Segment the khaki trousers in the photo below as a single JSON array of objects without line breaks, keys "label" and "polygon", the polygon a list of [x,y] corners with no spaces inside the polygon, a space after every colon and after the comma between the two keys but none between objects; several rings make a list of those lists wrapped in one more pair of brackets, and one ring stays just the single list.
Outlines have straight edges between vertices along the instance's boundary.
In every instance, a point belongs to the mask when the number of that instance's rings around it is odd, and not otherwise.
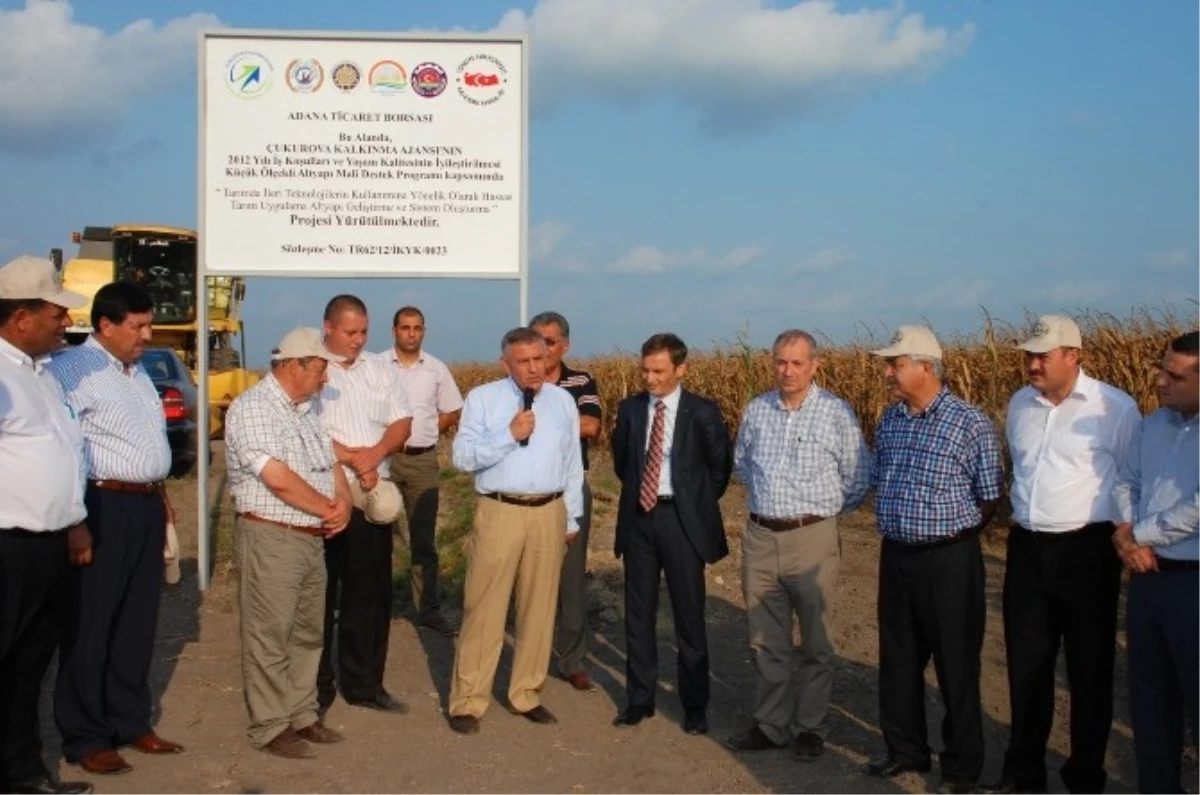
[{"label": "khaki trousers", "polygon": [[239,571],[241,657],[244,697],[250,720],[248,735],[252,745],[261,748],[288,728],[301,729],[317,721],[317,676],[323,645],[326,575],[322,538],[241,517],[236,522],[235,562]]},{"label": "khaki trousers", "polygon": [[439,504],[439,478],[438,455],[436,449],[417,455],[394,454],[390,463],[390,472],[403,498],[406,523],[396,523],[407,528],[399,534],[411,553],[411,584],[413,601],[419,621],[440,611],[440,599],[438,591],[439,557],[436,542],[436,529]]},{"label": "khaki trousers", "polygon": [[513,665],[508,697],[511,708],[523,712],[539,705],[538,693],[545,680],[551,650],[560,575],[565,548],[566,510],[562,498],[536,508],[505,504],[489,498],[478,499],[472,535],[467,540],[468,567],[464,589],[464,617],[457,644],[448,714],[481,717],[489,706],[497,665],[501,654],[509,601],[516,587],[516,632]]},{"label": "khaki trousers", "polygon": [[[779,745],[790,742],[798,732],[810,732],[825,738],[832,687],[832,605],[840,559],[840,542],[835,517],[811,525],[784,532],[774,532],[749,521],[742,537],[743,562],[742,573],[750,640],[757,671],[755,721],[766,736]],[[798,651],[793,645],[793,612],[799,619],[802,639]],[[793,676],[793,657],[798,665]]]}]

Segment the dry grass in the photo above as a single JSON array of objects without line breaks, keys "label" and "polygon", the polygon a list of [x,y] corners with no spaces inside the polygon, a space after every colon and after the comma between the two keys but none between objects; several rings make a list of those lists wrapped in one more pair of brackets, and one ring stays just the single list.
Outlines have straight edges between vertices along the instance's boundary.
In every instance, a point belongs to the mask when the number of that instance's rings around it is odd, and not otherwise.
[{"label": "dry grass", "polygon": [[[1084,333],[1084,368],[1090,375],[1129,392],[1145,411],[1155,408],[1154,378],[1165,347],[1171,338],[1196,326],[1195,318],[1185,321],[1169,312],[1157,313],[1145,310],[1125,318],[1090,311],[1077,318]],[[1025,383],[1021,353],[1014,345],[1029,334],[1037,318],[1031,316],[1016,324],[987,317],[978,333],[964,338],[944,338],[946,381],[953,392],[986,411],[1002,427],[1008,398]],[[742,411],[749,399],[771,387],[773,379],[769,350],[751,347],[743,338],[707,352],[694,352],[689,356],[688,389],[717,401],[734,434]],[[851,403],[869,439],[888,401],[877,359],[868,352],[880,341],[860,340],[848,345],[824,348],[818,383]],[[641,390],[638,355],[630,353],[571,360],[572,367],[588,369],[597,380],[604,412],[603,444],[614,423],[618,401]],[[498,364],[460,364],[450,367],[463,392],[502,375]]]}]

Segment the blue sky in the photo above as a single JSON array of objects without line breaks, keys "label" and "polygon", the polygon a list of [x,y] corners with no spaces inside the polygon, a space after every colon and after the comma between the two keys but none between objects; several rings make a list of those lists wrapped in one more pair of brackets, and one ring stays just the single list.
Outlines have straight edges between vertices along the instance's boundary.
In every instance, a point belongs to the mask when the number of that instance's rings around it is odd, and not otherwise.
[{"label": "blue sky", "polygon": [[[1198,277],[1198,5],[1190,2],[1046,2],[1039,0],[772,3],[761,0],[562,0],[387,4],[357,0],[295,0],[287,4],[217,0],[0,0],[0,260],[70,245],[69,234],[85,226],[136,221],[196,226],[196,29],[214,26],[344,31],[525,30],[530,36],[530,312],[557,309],[571,320],[576,355],[635,350],[649,333],[673,329],[697,349],[733,341],[740,331],[764,346],[784,327],[803,327],[840,340],[923,318],[945,333],[977,329],[983,310],[1010,321],[1042,312],[1172,307],[1194,316]],[[339,292],[358,292],[372,310],[372,348],[387,346],[391,312],[411,302],[426,310],[429,350],[449,360],[493,360],[501,334],[519,321],[516,281],[251,279],[246,310],[250,363],[259,366],[278,337],[296,323],[317,324],[326,299]]]}]

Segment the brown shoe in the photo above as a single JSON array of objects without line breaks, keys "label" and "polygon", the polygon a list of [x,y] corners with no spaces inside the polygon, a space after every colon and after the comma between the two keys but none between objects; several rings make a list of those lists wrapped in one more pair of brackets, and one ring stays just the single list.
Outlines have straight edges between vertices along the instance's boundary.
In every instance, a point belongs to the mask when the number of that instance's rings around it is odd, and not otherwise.
[{"label": "brown shoe", "polygon": [[322,721],[318,720],[312,724],[303,728],[296,730],[296,734],[302,739],[311,743],[326,744],[336,744],[344,741],[344,736],[340,733],[326,726]]},{"label": "brown shoe", "polygon": [[316,754],[315,749],[292,729],[288,728],[265,745],[262,750],[277,756],[288,759],[303,759],[314,758]]},{"label": "brown shoe", "polygon": [[150,754],[157,754],[178,753],[184,750],[183,746],[160,737],[152,731],[133,741],[130,745],[143,753]]},{"label": "brown shoe", "polygon": [[566,681],[575,689],[579,691],[590,692],[596,691],[597,687],[595,683],[586,671],[580,671],[565,676]]},{"label": "brown shoe", "polygon": [[104,775],[124,774],[131,771],[132,767],[113,749],[104,749],[94,752],[82,758],[79,763],[83,769],[91,774]]}]

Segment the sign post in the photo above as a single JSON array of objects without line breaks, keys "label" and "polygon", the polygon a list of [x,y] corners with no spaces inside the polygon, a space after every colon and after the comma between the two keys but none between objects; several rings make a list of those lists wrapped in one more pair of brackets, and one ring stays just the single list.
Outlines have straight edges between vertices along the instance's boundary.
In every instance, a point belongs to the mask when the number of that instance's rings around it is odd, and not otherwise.
[{"label": "sign post", "polygon": [[[519,323],[527,320],[528,43],[524,36],[262,31],[221,29],[200,33],[198,140],[198,295],[207,296],[207,276],[487,278],[519,280]],[[212,562],[207,466],[199,467],[199,588],[208,588]],[[197,340],[201,406],[208,405],[208,339],[202,333]],[[207,300],[198,301],[198,328],[208,328]],[[208,437],[208,413],[201,411],[201,439]]]}]

